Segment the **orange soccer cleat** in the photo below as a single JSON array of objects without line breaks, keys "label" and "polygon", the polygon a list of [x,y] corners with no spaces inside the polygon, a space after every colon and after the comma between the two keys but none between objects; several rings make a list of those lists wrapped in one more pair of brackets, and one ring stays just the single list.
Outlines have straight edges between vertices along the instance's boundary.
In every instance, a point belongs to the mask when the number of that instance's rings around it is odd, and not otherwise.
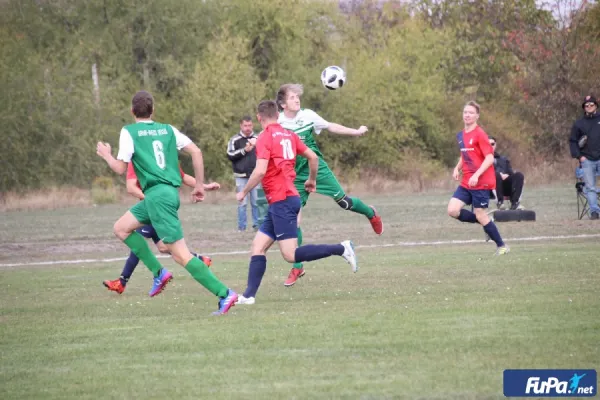
[{"label": "orange soccer cleat", "polygon": [[290,287],[288,286],[293,286],[299,278],[305,275],[305,271],[304,268],[292,268],[287,279],[284,283],[285,286]]},{"label": "orange soccer cleat", "polygon": [[115,279],[117,280],[106,280],[102,283],[109,291],[113,291],[119,293],[117,294],[121,294],[125,291],[125,286],[122,284],[120,279]]}]

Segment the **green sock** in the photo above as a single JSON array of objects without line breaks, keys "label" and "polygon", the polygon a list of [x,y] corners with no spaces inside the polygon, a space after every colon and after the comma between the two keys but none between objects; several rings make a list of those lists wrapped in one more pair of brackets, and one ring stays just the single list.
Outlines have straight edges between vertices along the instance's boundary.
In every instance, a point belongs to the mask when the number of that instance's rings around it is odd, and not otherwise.
[{"label": "green sock", "polygon": [[152,252],[145,239],[142,235],[134,231],[123,241],[133,252],[146,266],[149,270],[153,273],[154,277],[158,277],[162,266],[156,257]]},{"label": "green sock", "polygon": [[368,218],[371,219],[375,214],[372,208],[368,206],[359,199],[360,198],[355,197],[351,197],[352,202],[352,206],[350,210],[360,214],[364,215]]},{"label": "green sock", "polygon": [[192,276],[197,281],[213,294],[222,298],[226,297],[228,293],[228,289],[199,258],[193,257],[187,264],[185,268]]},{"label": "green sock", "polygon": [[[297,228],[298,242],[298,247],[301,246],[303,239],[302,231],[300,227]],[[293,268],[299,269],[303,268],[303,264],[301,263],[294,263],[293,266]]]}]

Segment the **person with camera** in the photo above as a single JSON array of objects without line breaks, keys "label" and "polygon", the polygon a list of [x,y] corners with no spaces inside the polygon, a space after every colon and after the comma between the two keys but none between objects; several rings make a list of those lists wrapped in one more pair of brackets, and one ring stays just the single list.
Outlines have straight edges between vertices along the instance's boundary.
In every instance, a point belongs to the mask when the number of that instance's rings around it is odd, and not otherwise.
[{"label": "person with camera", "polygon": [[[240,131],[229,139],[227,151],[228,158],[232,163],[236,186],[236,192],[240,192],[246,185],[256,165],[256,155],[255,146],[258,135],[253,132],[253,122],[251,116],[244,116],[240,121]],[[250,197],[252,213],[253,228],[257,231],[259,224],[259,208],[257,202],[258,189],[254,188],[238,205],[237,211],[238,231],[242,232],[246,230],[247,224],[247,198]]]},{"label": "person with camera", "polygon": [[600,208],[598,202],[598,188],[596,184],[596,176],[600,175],[600,113],[598,113],[598,101],[593,95],[587,95],[582,104],[584,115],[575,122],[572,128],[569,141],[571,156],[580,162],[583,173],[584,186],[583,190],[588,202],[590,210],[590,219],[597,220],[600,218]]}]

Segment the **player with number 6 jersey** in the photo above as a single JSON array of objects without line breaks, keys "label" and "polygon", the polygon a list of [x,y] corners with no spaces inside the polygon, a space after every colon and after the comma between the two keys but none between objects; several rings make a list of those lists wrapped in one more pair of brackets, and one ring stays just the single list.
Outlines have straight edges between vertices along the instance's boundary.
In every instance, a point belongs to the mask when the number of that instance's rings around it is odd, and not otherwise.
[{"label": "player with number 6 jersey", "polygon": [[196,184],[192,192],[192,200],[196,202],[204,200],[204,172],[202,152],[189,138],[170,125],[156,122],[151,119],[154,112],[154,101],[152,95],[144,90],[133,95],[131,110],[136,123],[123,127],[120,134],[118,155],[116,159],[112,156],[110,145],[101,142],[97,143],[97,152],[115,172],[121,175],[126,171],[128,163],[132,162],[145,198],[135,205],[114,224],[114,232],[152,272],[154,276],[153,286],[149,296],[159,293],[172,278],[172,274],[163,267],[151,251],[143,236],[135,230],[144,225],[152,225],[158,236],[166,246],[174,261],[183,266],[191,274],[194,279],[219,298],[219,307],[215,314],[221,315],[227,313],[237,299],[237,294],[219,281],[205,263],[192,255],[184,239],[182,227],[178,215],[180,205],[179,188],[182,182],[178,160],[178,150],[183,150],[191,156],[195,174]]},{"label": "player with number 6 jersey", "polygon": [[[121,294],[125,291],[128,282],[139,263],[139,258],[132,252],[130,252],[119,278],[114,280],[107,280],[103,281],[103,285],[109,290]],[[143,193],[134,168],[131,162],[127,166],[126,185],[128,193],[140,200],[144,200],[145,197]],[[145,225],[135,231],[147,238],[152,239],[160,252],[169,254],[166,246],[158,236],[154,228],[150,225]],[[180,166],[180,173],[183,183],[188,186],[194,188],[196,184],[195,177],[185,174]],[[192,252],[190,253],[198,258],[209,267],[212,265],[212,258]],[[204,190],[218,190],[221,186],[217,183],[204,184]],[[158,292],[150,292],[151,297],[160,293]]]},{"label": "player with number 6 jersey", "polygon": [[247,290],[239,297],[238,304],[254,304],[256,295],[266,269],[266,253],[275,241],[279,241],[279,248],[284,259],[290,263],[312,261],[335,255],[342,256],[351,266],[355,273],[358,268],[352,242],[348,240],[338,244],[330,245],[326,244],[298,246],[297,233],[297,221],[301,206],[301,199],[294,183],[296,177],[295,164],[297,155],[308,159],[309,172],[303,188],[308,192],[314,192],[316,188],[316,179],[319,161],[318,156],[302,142],[294,132],[286,130],[277,123],[278,107],[274,101],[264,101],[259,104],[257,117],[263,128],[256,144],[257,163],[253,172],[243,190],[237,194],[237,200],[241,201],[253,188],[261,182],[269,205],[268,212],[253,241],[249,268]]}]

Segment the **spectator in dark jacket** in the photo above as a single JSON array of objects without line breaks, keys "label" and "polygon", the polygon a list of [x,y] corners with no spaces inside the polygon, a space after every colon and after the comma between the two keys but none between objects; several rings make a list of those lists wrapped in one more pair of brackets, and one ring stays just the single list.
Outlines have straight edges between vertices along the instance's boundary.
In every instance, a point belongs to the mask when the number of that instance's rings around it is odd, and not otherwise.
[{"label": "spectator in dark jacket", "polygon": [[598,204],[598,188],[596,184],[596,178],[600,173],[600,113],[598,113],[598,104],[597,99],[593,96],[589,95],[585,97],[582,106],[585,114],[573,124],[569,141],[571,156],[580,161],[583,172],[584,188],[584,193],[588,201],[590,212],[590,219],[597,220],[600,216],[600,208]]},{"label": "spectator in dark jacket", "polygon": [[[253,124],[251,116],[244,116],[240,121],[240,132],[233,136],[229,141],[227,151],[228,157],[232,163],[236,186],[236,192],[241,191],[245,186],[256,165],[256,158],[255,145],[257,137],[253,131]],[[246,196],[243,201],[238,204],[238,231],[245,231],[247,226],[247,198],[250,197],[253,226],[254,230],[258,229],[259,212],[257,204],[257,187],[250,192],[250,196]]]},{"label": "spectator in dark jacket", "polygon": [[524,208],[520,205],[520,201],[524,184],[524,175],[520,172],[515,172],[512,168],[510,161],[507,157],[501,155],[496,151],[497,145],[497,140],[491,136],[489,138],[490,144],[494,150],[494,166],[496,174],[496,189],[497,207],[500,209],[505,209],[504,200],[504,196],[509,196],[511,204],[510,209],[513,210]]}]

